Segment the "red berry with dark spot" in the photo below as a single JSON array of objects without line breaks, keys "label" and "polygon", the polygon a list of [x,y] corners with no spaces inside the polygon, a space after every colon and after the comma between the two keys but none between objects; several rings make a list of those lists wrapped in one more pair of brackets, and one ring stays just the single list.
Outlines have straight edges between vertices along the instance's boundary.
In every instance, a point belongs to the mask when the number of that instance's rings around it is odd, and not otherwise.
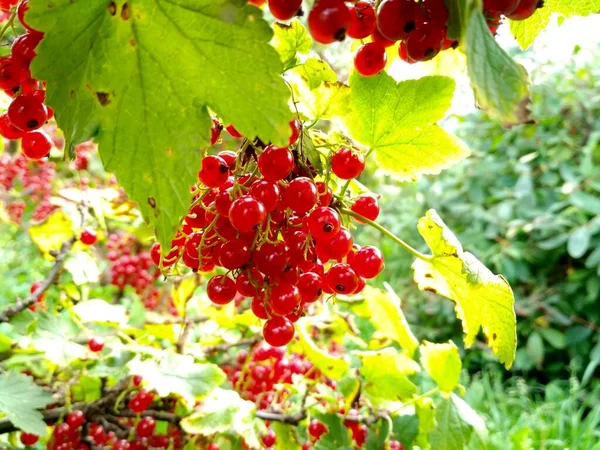
[{"label": "red berry with dark spot", "polygon": [[217,119],[213,117],[212,120],[213,125],[211,129],[211,145],[212,145],[216,144],[220,136],[223,127]]},{"label": "red berry with dark spot", "polygon": [[441,51],[444,38],[444,29],[439,25],[433,22],[429,22],[420,26],[405,40],[407,54],[409,58],[415,61],[424,61],[432,59],[434,57]]},{"label": "red berry with dark spot", "polygon": [[138,423],[136,427],[136,432],[139,437],[144,438],[150,437],[154,432],[156,425],[155,420],[150,417],[143,417]]},{"label": "red berry with dark spot", "polygon": [[[424,0],[423,6],[425,14],[429,20],[438,24],[442,26],[446,25],[449,18],[449,12],[443,0]],[[507,0],[510,1],[516,1],[514,0]],[[496,1],[498,0],[491,0]],[[504,1],[506,0],[499,0]]]},{"label": "red berry with dark spot", "polygon": [[382,35],[387,39],[396,41],[405,39],[426,21],[425,17],[418,3],[413,0],[385,0],[378,6],[377,17],[377,26]]},{"label": "red berry with dark spot", "polygon": [[347,29],[349,28],[351,21],[350,13],[343,0],[318,0],[310,11],[308,18],[308,28],[313,38],[318,42],[324,44],[328,44],[337,41],[341,41],[345,38]]},{"label": "red berry with dark spot", "polygon": [[263,443],[265,447],[270,447],[274,445],[276,441],[276,435],[274,431],[270,429],[269,429],[266,434],[262,437],[262,443]]},{"label": "red berry with dark spot", "polygon": [[225,183],[229,176],[229,166],[222,157],[213,155],[209,155],[203,158],[200,171],[198,175],[199,179],[205,186],[213,188],[219,187]]},{"label": "red berry with dark spot", "polygon": [[308,226],[312,236],[318,241],[321,240],[326,241],[334,237],[339,232],[341,225],[341,220],[338,213],[330,207],[320,207],[311,212],[308,218]]},{"label": "red berry with dark spot", "polygon": [[374,76],[384,70],[387,62],[387,54],[384,46],[375,42],[370,42],[372,43],[363,44],[357,51],[354,58],[354,65],[358,73],[366,77]]},{"label": "red berry with dark spot", "polygon": [[286,21],[291,19],[297,15],[301,8],[302,0],[268,0],[268,4],[270,12],[275,18],[279,20]]},{"label": "red berry with dark spot", "polygon": [[66,421],[72,429],[76,429],[82,427],[85,422],[85,415],[82,411],[78,410],[74,410],[76,411],[73,411],[67,415]]},{"label": "red berry with dark spot", "polygon": [[32,446],[36,444],[39,440],[39,436],[32,434],[24,432],[22,432],[20,436],[20,440],[23,445],[28,446]]},{"label": "red berry with dark spot", "polygon": [[293,156],[290,150],[285,147],[276,147],[270,144],[259,157],[258,160],[258,168],[264,179],[271,181],[278,181],[287,177],[290,173],[294,165]]},{"label": "red berry with dark spot", "polygon": [[269,298],[269,303],[274,312],[279,315],[285,316],[293,312],[300,303],[301,301],[301,296],[297,287],[289,283],[282,282],[282,283],[272,286]]},{"label": "red berry with dark spot", "polygon": [[297,286],[300,292],[303,303],[312,303],[316,301],[320,296],[322,292],[322,280],[321,276],[316,273],[312,272],[307,272],[300,275],[299,280]]},{"label": "red berry with dark spot", "polygon": [[335,292],[339,294],[344,294],[348,295],[353,293],[359,285],[359,278],[353,269],[347,264],[334,264],[325,275],[328,286]]},{"label": "red berry with dark spot", "polygon": [[365,1],[360,1],[353,5],[348,5],[350,13],[350,24],[347,30],[347,35],[354,39],[363,39],[372,34],[376,26],[376,20],[374,8],[371,4]]},{"label": "red berry with dark spot", "polygon": [[261,202],[251,195],[245,195],[233,201],[229,211],[229,218],[232,226],[241,233],[249,233],[255,230],[256,227],[263,224],[266,220],[267,214],[265,207]]},{"label": "red berry with dark spot", "polygon": [[15,88],[19,87],[26,77],[26,73],[15,62],[12,58],[6,57],[2,57],[0,60],[0,88],[7,90],[11,90]]},{"label": "red berry with dark spot", "polygon": [[514,10],[509,14],[505,14],[509,19],[517,21],[524,20],[530,17],[534,14],[536,10],[544,6],[544,0],[520,0],[518,4]]},{"label": "red berry with dark spot", "polygon": [[22,94],[15,98],[8,107],[8,116],[11,122],[18,128],[24,131],[31,131],[41,127],[47,121],[47,110],[41,100],[35,96],[26,94]]},{"label": "red berry with dark spot", "polygon": [[52,147],[52,140],[48,134],[40,130],[24,133],[21,142],[21,147],[24,155],[30,159],[37,160],[48,156]]}]

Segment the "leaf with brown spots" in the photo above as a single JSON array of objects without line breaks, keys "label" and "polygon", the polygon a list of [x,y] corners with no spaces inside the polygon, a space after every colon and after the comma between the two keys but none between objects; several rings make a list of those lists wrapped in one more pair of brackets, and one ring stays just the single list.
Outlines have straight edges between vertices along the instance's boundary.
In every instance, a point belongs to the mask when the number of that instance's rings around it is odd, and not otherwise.
[{"label": "leaf with brown spots", "polygon": [[514,308],[514,296],[508,282],[500,275],[495,275],[470,253],[463,251],[461,244],[434,210],[430,210],[418,221],[418,229],[434,255],[427,260],[418,259],[413,263],[414,277],[419,289],[438,293],[454,301],[457,315],[461,320],[465,334],[465,346],[471,347],[481,327],[489,345],[506,367],[510,368],[514,360],[516,349],[516,318]]},{"label": "leaf with brown spots", "polygon": [[155,226],[161,244],[167,247],[190,204],[190,185],[195,182],[200,164],[200,150],[208,144],[212,122],[208,112],[209,108],[245,135],[282,145],[288,141],[292,116],[288,103],[290,92],[281,76],[282,65],[277,52],[269,45],[273,32],[258,9],[241,0],[30,0],[27,21],[45,34],[32,65],[33,76],[47,82],[47,103],[55,109],[58,124],[65,134],[67,148],[90,138],[96,139],[105,168],[115,173],[131,199],[137,201],[145,218]]}]

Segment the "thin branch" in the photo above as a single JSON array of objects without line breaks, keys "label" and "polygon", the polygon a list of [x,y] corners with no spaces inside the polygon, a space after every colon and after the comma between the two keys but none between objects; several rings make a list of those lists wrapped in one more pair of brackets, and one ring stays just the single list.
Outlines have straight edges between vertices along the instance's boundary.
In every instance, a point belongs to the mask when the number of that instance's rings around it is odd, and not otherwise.
[{"label": "thin branch", "polygon": [[358,219],[362,221],[381,232],[383,234],[391,239],[399,245],[405,250],[417,258],[426,261],[430,261],[433,257],[430,255],[426,255],[420,252],[398,237],[381,225],[349,209],[343,208],[340,211],[341,213],[349,215]]},{"label": "thin branch", "polygon": [[[167,422],[177,424],[181,421],[181,417],[175,414],[164,411],[151,410],[147,410],[139,414],[139,416],[144,417],[151,417],[158,420]],[[129,417],[133,418],[138,417],[138,414],[132,412],[132,411],[125,410],[119,412],[118,417]]]},{"label": "thin branch", "polygon": [[205,322],[209,320],[209,318],[205,316],[200,316],[196,317],[192,317],[185,320],[181,317],[165,318],[161,318],[149,319],[144,323],[151,325],[171,325],[189,323],[201,323]]},{"label": "thin branch", "polygon": [[[297,414],[287,414],[264,411],[257,411],[256,417],[265,420],[293,425],[295,426],[307,418],[307,415],[304,411]],[[381,420],[387,419],[388,413],[381,413],[364,416],[345,416],[342,414],[338,414],[339,417],[349,422],[356,422],[370,426]]]},{"label": "thin branch", "polygon": [[253,337],[244,339],[234,343],[229,343],[216,345],[212,346],[208,346],[203,349],[205,353],[224,352],[232,348],[244,346],[251,346],[260,341],[263,336],[257,335]]},{"label": "thin branch", "polygon": [[0,314],[0,323],[9,321],[14,316],[34,304],[41,295],[56,281],[65,261],[66,256],[71,249],[77,238],[74,236],[64,243],[55,258],[54,264],[47,277],[35,291],[28,297],[22,300],[18,300],[15,304],[4,309]]},{"label": "thin branch", "polygon": [[185,345],[191,331],[192,330],[193,322],[186,321],[181,332],[178,340],[176,344],[176,352],[183,355],[184,351]]}]

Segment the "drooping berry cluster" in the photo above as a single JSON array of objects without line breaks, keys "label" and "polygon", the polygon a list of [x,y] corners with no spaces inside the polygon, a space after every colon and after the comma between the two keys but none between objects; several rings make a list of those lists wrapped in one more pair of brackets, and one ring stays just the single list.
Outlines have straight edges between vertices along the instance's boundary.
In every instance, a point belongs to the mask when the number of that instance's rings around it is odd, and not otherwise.
[{"label": "drooping berry cluster", "polygon": [[[52,185],[55,175],[55,163],[47,161],[30,161],[22,155],[13,156],[9,153],[3,153],[0,157],[0,190],[10,191],[16,189],[14,197],[9,195],[6,208],[13,223],[20,224],[27,205],[23,199],[27,199],[34,208],[31,218],[35,222],[44,220],[55,208],[50,202],[50,197],[52,193]],[[18,188],[26,195],[20,197]]]},{"label": "drooping berry cluster", "polygon": [[[164,269],[173,265],[181,258],[182,263],[195,271],[208,272],[219,266],[229,272],[211,277],[207,285],[207,295],[216,304],[223,305],[233,301],[237,294],[252,298],[251,309],[258,318],[266,320],[263,329],[264,340],[275,346],[285,346],[294,336],[294,323],[304,314],[304,310],[321,297],[322,292],[347,295],[362,292],[366,279],[375,278],[383,268],[383,257],[378,249],[370,246],[362,248],[354,244],[352,235],[340,214],[340,207],[347,199],[334,195],[327,182],[314,180],[310,162],[294,145],[300,136],[300,123],[294,120],[291,125],[293,133],[288,147],[278,147],[245,140],[239,152],[223,151],[216,155],[208,155],[202,161],[192,206],[168,252],[161,256],[160,246],[156,243],[151,252],[153,261]],[[329,160],[332,174],[342,180],[350,180],[358,176],[365,167],[364,157],[358,150],[342,147],[334,152]],[[351,209],[370,219],[375,219],[379,212],[378,199],[370,194],[355,198]],[[230,125],[227,129],[233,136],[241,136]]]},{"label": "drooping berry cluster", "polygon": [[[370,37],[371,41],[360,46],[355,55],[354,62],[356,70],[364,76],[372,76],[380,72],[385,68],[387,61],[386,48],[399,41],[398,50],[399,56],[405,61],[411,63],[428,60],[436,56],[440,51],[457,46],[458,42],[447,39],[447,25],[449,13],[443,0],[385,0],[378,2],[367,0],[348,2],[341,0],[317,0],[308,14],[308,27],[313,39],[322,44],[328,44],[343,40],[346,36],[355,39],[364,40]],[[491,32],[495,32],[500,23],[501,16],[505,16],[513,20],[523,20],[529,17],[543,4],[543,0],[484,0],[484,6]],[[271,13],[278,20],[286,21],[302,14],[302,0],[268,0],[268,6]],[[265,0],[249,0],[249,3],[259,6],[264,4]]]},{"label": "drooping berry cluster", "polygon": [[48,155],[52,147],[53,142],[50,136],[40,129],[54,114],[52,108],[44,104],[45,100],[45,91],[39,81],[32,78],[30,71],[30,63],[36,55],[36,48],[42,39],[44,34],[30,27],[25,19],[28,8],[28,0],[22,0],[17,7],[17,15],[20,22],[26,30],[26,33],[16,38],[12,44],[10,57],[0,57],[0,88],[13,99],[6,113],[0,114],[0,135],[11,140],[21,139],[22,153],[31,159],[40,159]]},{"label": "drooping berry cluster", "polygon": [[156,272],[150,270],[152,266],[152,261],[148,252],[136,247],[135,237],[131,235],[123,235],[115,233],[109,235],[107,245],[108,252],[107,257],[111,264],[110,270],[111,276],[111,284],[123,290],[127,286],[132,286],[139,295],[143,294],[154,281],[157,275]]}]

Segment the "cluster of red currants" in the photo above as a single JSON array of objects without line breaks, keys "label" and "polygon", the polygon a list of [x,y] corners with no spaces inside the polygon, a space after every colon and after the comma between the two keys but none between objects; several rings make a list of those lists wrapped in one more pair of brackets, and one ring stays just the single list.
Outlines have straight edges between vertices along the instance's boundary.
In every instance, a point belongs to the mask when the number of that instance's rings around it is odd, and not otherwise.
[{"label": "cluster of red currants", "polygon": [[[369,246],[361,248],[354,244],[351,232],[343,225],[338,207],[346,200],[335,196],[326,181],[313,181],[308,159],[286,147],[256,144],[246,140],[240,152],[224,151],[203,158],[199,175],[200,186],[195,190],[191,208],[169,250],[162,257],[159,243],[151,249],[152,260],[162,268],[174,265],[180,258],[184,265],[196,271],[208,272],[219,266],[226,269],[228,274],[212,276],[207,285],[207,295],[217,305],[229,304],[238,295],[252,298],[251,309],[258,318],[266,320],[263,330],[264,339],[273,346],[285,346],[294,336],[294,323],[302,316],[305,308],[319,299],[322,293],[347,295],[361,292],[367,279],[375,278],[383,268],[383,256],[376,247]],[[364,157],[359,151],[343,147],[334,152],[330,159],[331,172],[341,180],[350,180],[357,177],[365,167]],[[352,210],[373,221],[379,213],[378,197],[368,194],[353,199]],[[300,123],[293,120],[290,147],[299,139]],[[231,126],[226,129],[234,136],[241,137]]]},{"label": "cluster of red currants", "polygon": [[[357,71],[364,76],[374,76],[385,68],[387,61],[386,48],[399,41],[398,51],[400,58],[409,63],[428,60],[436,56],[440,51],[456,47],[458,43],[447,38],[447,24],[449,17],[449,12],[443,0],[385,0],[378,2],[367,0],[356,1],[332,0],[316,0],[308,15],[308,28],[313,38],[319,43],[328,44],[345,39],[345,37],[362,40],[370,37],[371,41],[360,46],[355,55],[354,64]],[[495,32],[500,23],[501,14],[513,20],[523,20],[531,16],[542,4],[543,0],[485,0],[484,5],[491,31]],[[302,0],[268,0],[269,10],[276,19],[286,21],[302,14]],[[267,0],[249,0],[249,3],[259,6],[263,5]]]},{"label": "cluster of red currants", "polygon": [[[35,206],[31,217],[32,221],[43,221],[55,208],[50,202],[50,198],[55,171],[55,163],[47,161],[30,161],[23,155],[14,156],[9,153],[3,153],[0,157],[0,187],[8,191],[17,187],[19,182],[22,189],[27,192],[27,197]],[[10,218],[14,223],[20,224],[28,204],[18,195],[14,197],[9,196],[6,207]]]},{"label": "cluster of red currants", "polygon": [[26,29],[26,33],[16,38],[12,44],[10,57],[0,57],[0,87],[13,99],[6,113],[0,115],[0,135],[10,140],[21,139],[22,152],[30,159],[40,159],[48,155],[52,147],[53,142],[50,136],[40,129],[47,121],[53,117],[53,110],[45,104],[45,91],[39,81],[32,78],[30,71],[30,63],[36,55],[35,49],[43,37],[42,33],[30,27],[25,20],[25,15],[28,9],[28,0],[22,0],[17,8],[17,15],[21,24]]},{"label": "cluster of red currants", "polygon": [[123,290],[126,286],[132,286],[140,296],[149,290],[159,273],[153,270],[151,272],[152,262],[149,252],[145,251],[140,248],[136,248],[136,243],[134,235],[125,235],[113,233],[109,235],[106,246],[108,251],[107,257],[111,264],[110,268],[111,280],[111,284]]}]

